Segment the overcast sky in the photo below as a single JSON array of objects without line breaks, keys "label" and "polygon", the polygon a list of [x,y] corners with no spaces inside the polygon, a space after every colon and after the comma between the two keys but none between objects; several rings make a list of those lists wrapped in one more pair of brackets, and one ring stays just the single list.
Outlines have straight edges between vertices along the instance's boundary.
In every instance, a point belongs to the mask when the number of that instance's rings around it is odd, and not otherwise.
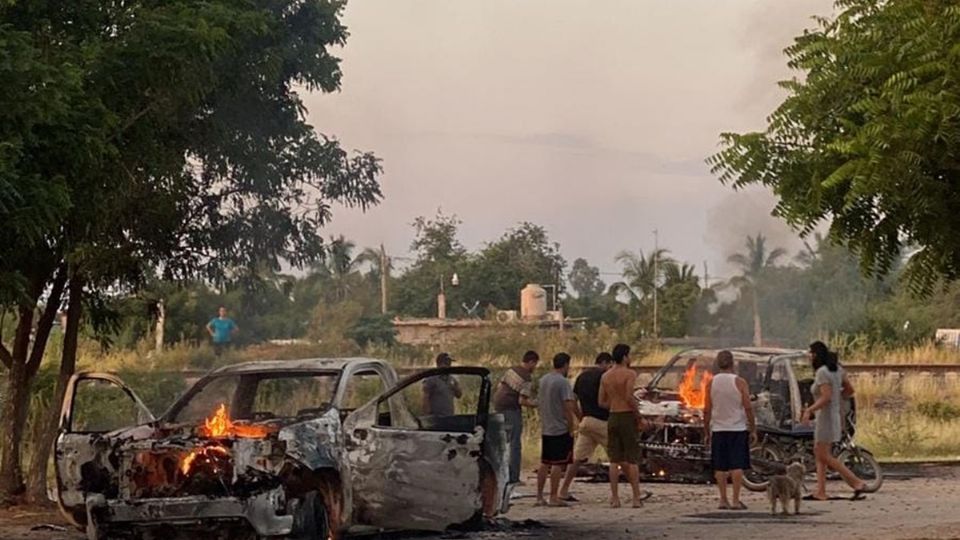
[{"label": "overcast sky", "polygon": [[439,207],[462,218],[462,241],[475,249],[524,219],[545,226],[569,262],[582,256],[608,273],[618,270],[612,258],[622,249],[652,249],[654,228],[659,230],[660,243],[680,258],[700,265],[708,259],[713,275],[727,273],[722,262],[747,234],[763,228],[776,244],[797,248],[790,232],[768,215],[774,200],[763,192],[736,193],[713,178],[703,160],[716,151],[719,132],[761,129],[765,118],[783,98],[775,83],[791,75],[781,50],[812,24],[810,16],[830,14],[830,0],[351,0],[343,17],[352,35],[342,52],[344,76],[340,94],[305,96],[310,120],[320,132],[338,137],[346,147],[374,151],[383,161],[384,203],[366,212],[337,209],[327,233],[347,235],[361,246],[385,244],[390,255],[406,255],[412,236],[411,222],[418,215],[433,216]]}]

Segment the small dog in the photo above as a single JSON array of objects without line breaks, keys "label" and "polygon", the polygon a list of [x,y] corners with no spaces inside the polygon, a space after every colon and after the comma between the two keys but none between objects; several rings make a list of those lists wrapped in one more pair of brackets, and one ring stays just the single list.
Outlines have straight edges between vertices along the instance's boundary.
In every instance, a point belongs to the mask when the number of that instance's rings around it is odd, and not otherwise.
[{"label": "small dog", "polygon": [[800,514],[800,502],[802,497],[803,479],[806,473],[805,468],[801,463],[793,463],[786,467],[786,474],[773,476],[770,481],[767,491],[768,499],[771,505],[771,514],[776,515],[777,500],[781,503],[783,515],[790,515],[787,508],[788,502],[791,498],[794,500],[794,514]]}]

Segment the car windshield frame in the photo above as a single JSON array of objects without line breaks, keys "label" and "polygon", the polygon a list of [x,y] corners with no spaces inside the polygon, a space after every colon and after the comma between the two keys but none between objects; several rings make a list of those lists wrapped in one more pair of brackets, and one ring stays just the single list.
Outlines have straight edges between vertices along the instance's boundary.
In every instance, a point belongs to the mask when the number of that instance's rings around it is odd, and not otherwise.
[{"label": "car windshield frame", "polygon": [[193,423],[189,421],[179,420],[177,418],[196,396],[212,383],[225,378],[239,378],[247,376],[262,376],[266,379],[326,376],[335,378],[331,393],[331,408],[337,405],[334,401],[339,394],[341,384],[343,384],[343,369],[303,368],[305,369],[275,369],[227,371],[212,373],[201,378],[171,405],[158,421],[164,424],[176,424]]},{"label": "car windshield frame", "polygon": [[[714,365],[710,357],[716,351],[696,350],[689,350],[677,354],[666,364],[660,368],[646,387],[648,391],[663,392],[677,392],[683,373],[688,369],[687,365],[691,359],[696,359],[698,371],[706,369],[714,374]],[[739,367],[741,363],[748,362],[756,365],[756,379],[749,382],[752,390],[758,389],[765,384],[768,374],[768,369],[776,355],[765,355],[745,354],[732,351],[735,359],[735,365]],[[673,374],[678,372],[679,376],[671,388],[663,386],[665,379]],[[736,374],[740,374],[739,368]]]}]

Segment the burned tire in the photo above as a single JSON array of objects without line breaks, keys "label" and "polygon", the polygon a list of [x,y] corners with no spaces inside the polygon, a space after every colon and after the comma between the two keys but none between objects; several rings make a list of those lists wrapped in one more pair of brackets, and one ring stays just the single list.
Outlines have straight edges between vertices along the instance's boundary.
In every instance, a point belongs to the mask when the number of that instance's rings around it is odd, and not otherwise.
[{"label": "burned tire", "polygon": [[845,450],[838,455],[838,460],[858,477],[865,482],[866,486],[863,491],[867,493],[873,493],[877,491],[881,488],[884,479],[882,470],[878,462],[870,452],[861,448],[857,448],[852,450]]},{"label": "burned tire", "polygon": [[316,491],[310,491],[304,495],[294,516],[294,524],[292,533],[287,538],[291,540],[328,540],[330,527],[328,510],[321,497]]},{"label": "burned tire", "polygon": [[766,491],[770,477],[780,472],[779,470],[782,465],[782,456],[779,451],[775,446],[768,444],[762,444],[751,449],[751,469],[744,472],[743,484],[749,491],[760,492]]}]

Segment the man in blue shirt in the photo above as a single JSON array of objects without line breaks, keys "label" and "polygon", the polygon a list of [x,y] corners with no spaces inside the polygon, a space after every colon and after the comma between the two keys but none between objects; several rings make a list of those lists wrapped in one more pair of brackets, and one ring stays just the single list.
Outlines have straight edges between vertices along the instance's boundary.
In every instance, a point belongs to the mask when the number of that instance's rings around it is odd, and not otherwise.
[{"label": "man in blue shirt", "polygon": [[239,329],[235,322],[227,316],[227,309],[221,305],[218,313],[218,317],[212,318],[206,327],[213,340],[214,350],[218,356],[230,343],[232,337]]}]

